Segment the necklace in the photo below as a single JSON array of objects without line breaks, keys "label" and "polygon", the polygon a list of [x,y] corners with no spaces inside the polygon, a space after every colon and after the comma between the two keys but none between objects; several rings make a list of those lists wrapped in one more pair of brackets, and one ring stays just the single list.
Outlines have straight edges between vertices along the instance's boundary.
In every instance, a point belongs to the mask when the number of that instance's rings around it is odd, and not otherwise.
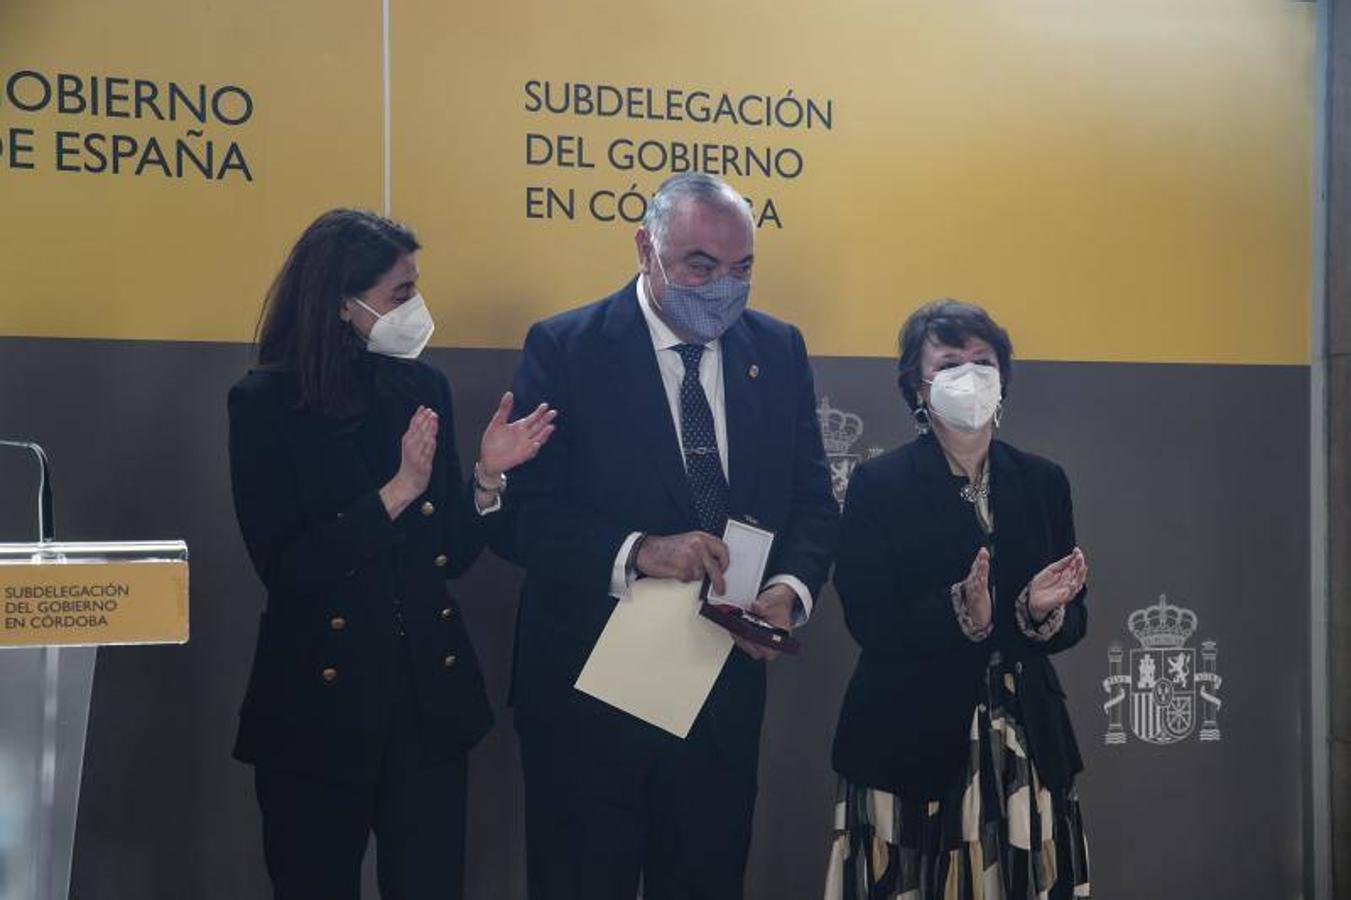
[{"label": "necklace", "polygon": [[[974,481],[968,480],[960,489],[960,495],[962,499],[974,505],[980,502],[988,500],[990,481],[990,463],[987,455],[979,475]],[[950,468],[954,475],[963,475],[962,468],[955,457],[943,446],[943,452]]]},{"label": "necklace", "polygon": [[989,467],[988,462],[979,478],[973,482],[969,481],[960,488],[960,495],[965,501],[974,504],[988,499],[990,482],[989,473]]}]

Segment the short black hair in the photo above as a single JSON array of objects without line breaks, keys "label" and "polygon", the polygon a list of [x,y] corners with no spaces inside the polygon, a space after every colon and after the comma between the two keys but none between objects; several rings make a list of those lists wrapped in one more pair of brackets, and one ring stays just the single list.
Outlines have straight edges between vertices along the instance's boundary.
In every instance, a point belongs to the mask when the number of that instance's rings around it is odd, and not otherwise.
[{"label": "short black hair", "polygon": [[995,350],[1000,371],[1002,392],[1006,395],[1012,375],[1013,348],[1007,331],[995,322],[984,309],[976,305],[944,297],[929,303],[912,313],[901,328],[898,338],[899,356],[897,382],[907,404],[913,412],[919,405],[918,391],[922,376],[923,347],[931,339],[943,345],[961,349],[971,337],[981,338]]}]

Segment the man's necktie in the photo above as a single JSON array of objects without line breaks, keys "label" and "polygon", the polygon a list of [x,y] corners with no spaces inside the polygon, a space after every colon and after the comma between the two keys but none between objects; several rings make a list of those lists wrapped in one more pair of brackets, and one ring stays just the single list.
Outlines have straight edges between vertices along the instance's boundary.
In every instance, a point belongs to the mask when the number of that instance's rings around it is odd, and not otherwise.
[{"label": "man's necktie", "polygon": [[702,345],[681,344],[674,348],[684,362],[685,372],[680,388],[680,423],[687,477],[701,530],[721,538],[728,516],[729,488],[722,469],[712,412],[699,377],[700,362],[705,349]]}]

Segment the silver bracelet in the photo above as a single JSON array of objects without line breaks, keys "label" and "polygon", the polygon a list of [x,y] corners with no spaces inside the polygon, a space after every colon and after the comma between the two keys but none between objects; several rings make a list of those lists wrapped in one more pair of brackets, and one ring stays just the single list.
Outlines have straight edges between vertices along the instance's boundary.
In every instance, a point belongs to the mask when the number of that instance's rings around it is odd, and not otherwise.
[{"label": "silver bracelet", "polygon": [[474,487],[481,493],[493,495],[499,495],[505,491],[507,484],[506,473],[499,474],[496,485],[491,487],[484,484],[482,480],[482,471],[480,462],[476,462],[474,466],[473,475]]}]

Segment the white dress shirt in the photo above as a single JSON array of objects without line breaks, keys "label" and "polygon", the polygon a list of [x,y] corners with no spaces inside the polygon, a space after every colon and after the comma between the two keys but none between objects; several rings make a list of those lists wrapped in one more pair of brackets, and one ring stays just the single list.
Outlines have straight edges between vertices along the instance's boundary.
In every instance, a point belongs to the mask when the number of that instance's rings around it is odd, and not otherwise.
[{"label": "white dress shirt", "polygon": [[[669,409],[684,458],[683,438],[680,425],[680,387],[686,374],[683,360],[674,348],[683,343],[652,309],[644,275],[639,277],[637,285],[638,301],[652,340]],[[722,361],[721,339],[708,343],[700,360],[699,378],[712,412],[720,460],[725,478],[728,474],[727,416]],[[633,546],[641,534],[634,532],[629,535],[618,552],[612,573],[610,594],[618,599],[626,598],[635,573],[628,571],[626,565]],[[794,626],[804,624],[812,611],[813,599],[805,584],[793,575],[781,574],[769,579],[765,585],[786,584],[797,594],[801,607],[794,612]]]}]

